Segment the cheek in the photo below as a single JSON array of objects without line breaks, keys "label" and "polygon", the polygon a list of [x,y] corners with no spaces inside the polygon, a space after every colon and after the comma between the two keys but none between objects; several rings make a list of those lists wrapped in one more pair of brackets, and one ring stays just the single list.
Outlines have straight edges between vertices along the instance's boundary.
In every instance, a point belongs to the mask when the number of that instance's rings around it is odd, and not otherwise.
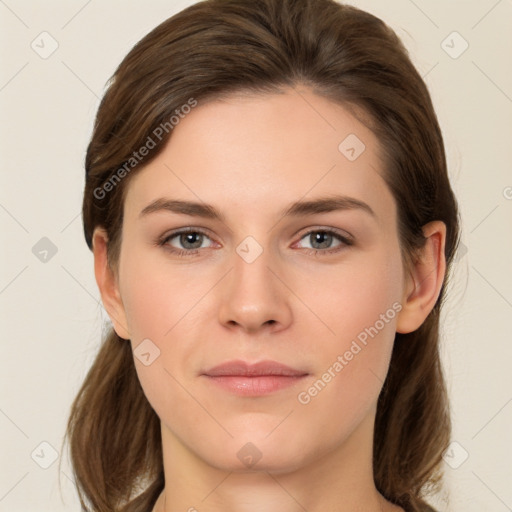
[{"label": "cheek", "polygon": [[186,277],[186,273],[179,269],[170,269],[160,263],[159,265],[151,264],[151,261],[145,262],[143,258],[132,259],[126,257],[121,273],[122,288],[121,293],[129,330],[132,335],[132,341],[135,345],[147,337],[160,344],[181,320],[187,316],[197,303],[201,296],[198,288],[193,285],[194,276]]},{"label": "cheek", "polygon": [[383,338],[393,339],[397,309],[402,309],[397,303],[401,300],[402,280],[401,262],[398,255],[384,248],[378,252],[363,254],[337,266],[326,267],[320,271],[316,271],[306,280],[297,280],[298,295],[305,298],[304,302],[316,313],[315,327],[321,333],[326,345],[338,350],[343,348],[359,335],[364,338],[365,329],[376,325],[378,332],[382,331]]},{"label": "cheek", "polygon": [[[132,266],[128,260],[125,266],[125,275],[133,278],[126,280],[122,293],[127,321],[130,332],[135,365],[139,381],[146,397],[158,416],[171,424],[173,420],[170,411],[181,410],[187,418],[187,422],[201,421],[201,412],[190,406],[191,400],[180,383],[184,381],[181,371],[192,347],[187,344],[187,333],[183,329],[194,316],[194,311],[190,304],[196,298],[189,287],[183,287],[183,279],[170,273],[164,274],[161,268],[145,266],[139,261]],[[150,352],[150,364],[146,365],[143,359],[137,356],[143,350],[137,350],[140,345],[149,347],[144,352]]]},{"label": "cheek", "polygon": [[[198,332],[208,317],[201,299],[211,287],[211,281],[202,273],[167,267],[161,263],[156,266],[142,257],[134,258],[125,255],[120,275],[121,291],[134,356],[135,364],[140,383],[148,400],[159,415],[163,415],[177,404],[181,407],[191,401],[189,397],[178,384],[191,376],[196,367],[188,366],[183,362],[194,361],[193,356],[202,350],[197,341],[202,339]],[[137,356],[137,348],[143,341],[147,348],[154,362],[146,366]]]},{"label": "cheek", "polygon": [[347,411],[356,423],[377,398],[387,373],[395,336],[396,319],[402,307],[399,301],[401,297],[401,264],[400,259],[383,251],[381,255],[358,259],[353,265],[342,267],[316,280],[327,285],[316,288],[316,292],[309,295],[311,307],[322,320],[323,325],[317,323],[321,336],[310,336],[311,341],[307,351],[316,354],[317,362],[315,375],[297,398],[314,415],[322,416],[327,411],[340,421],[334,421],[338,425],[348,420]]}]

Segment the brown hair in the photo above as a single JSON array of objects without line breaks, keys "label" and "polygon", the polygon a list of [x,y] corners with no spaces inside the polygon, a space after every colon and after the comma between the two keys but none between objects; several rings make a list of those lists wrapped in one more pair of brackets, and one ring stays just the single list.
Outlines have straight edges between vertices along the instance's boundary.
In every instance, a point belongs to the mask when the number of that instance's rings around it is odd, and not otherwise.
[{"label": "brown hair", "polygon": [[[205,0],[186,9],[162,23],[135,45],[118,67],[101,102],[86,157],[86,180],[83,207],[84,236],[90,249],[94,227],[102,226],[107,230],[109,263],[115,268],[119,253],[125,191],[131,176],[158,154],[173,132],[169,128],[139,166],[131,160],[136,150],[144,146],[156,131],[192,99],[200,103],[239,91],[274,92],[301,84],[312,87],[316,93],[369,116],[371,127],[381,142],[385,167],[385,179],[396,201],[402,254],[409,263],[425,241],[421,227],[432,220],[442,220],[448,228],[445,249],[447,272],[438,302],[422,326],[410,334],[396,334],[389,372],[378,400],[374,440],[374,477],[378,490],[389,500],[412,512],[425,509],[424,493],[440,482],[441,456],[449,441],[451,427],[445,383],[439,356],[439,319],[450,269],[459,238],[458,209],[448,178],[442,134],[426,87],[396,34],[378,18],[355,8],[329,0]],[[164,487],[160,422],[143,393],[136,374],[131,347],[110,330],[72,406],[67,431],[77,487],[83,510],[102,512],[148,512]]]}]

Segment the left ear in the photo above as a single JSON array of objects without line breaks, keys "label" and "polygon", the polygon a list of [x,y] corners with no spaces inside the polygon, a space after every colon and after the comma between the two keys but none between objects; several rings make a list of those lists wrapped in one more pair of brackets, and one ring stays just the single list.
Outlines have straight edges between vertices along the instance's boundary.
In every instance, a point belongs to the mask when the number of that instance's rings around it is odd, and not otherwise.
[{"label": "left ear", "polygon": [[445,248],[446,236],[446,225],[441,221],[433,221],[423,226],[423,234],[427,238],[424,247],[420,250],[406,281],[402,298],[402,309],[397,318],[396,330],[400,333],[407,333],[412,332],[419,328],[432,310],[439,296],[446,272]]}]

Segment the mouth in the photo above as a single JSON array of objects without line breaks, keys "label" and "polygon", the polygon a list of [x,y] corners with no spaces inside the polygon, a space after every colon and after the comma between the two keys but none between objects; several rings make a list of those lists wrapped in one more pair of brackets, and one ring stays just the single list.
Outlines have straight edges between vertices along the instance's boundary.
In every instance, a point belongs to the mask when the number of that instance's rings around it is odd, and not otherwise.
[{"label": "mouth", "polygon": [[209,382],[228,392],[242,396],[261,396],[268,395],[292,386],[296,384],[307,376],[308,372],[292,368],[286,365],[273,361],[262,361],[254,364],[250,364],[240,360],[229,361],[205,371],[200,375],[207,378]]}]

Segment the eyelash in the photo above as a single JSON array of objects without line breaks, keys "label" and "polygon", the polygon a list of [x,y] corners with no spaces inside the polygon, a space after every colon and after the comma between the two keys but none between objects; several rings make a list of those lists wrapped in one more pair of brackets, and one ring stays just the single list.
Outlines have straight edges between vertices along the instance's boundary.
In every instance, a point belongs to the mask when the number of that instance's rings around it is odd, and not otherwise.
[{"label": "eyelash", "polygon": [[[206,232],[200,229],[192,228],[184,228],[166,235],[156,240],[156,245],[163,248],[173,254],[179,257],[188,257],[196,255],[199,253],[200,249],[185,250],[177,249],[171,246],[167,245],[169,241],[178,236],[190,233],[203,235],[210,238]],[[332,235],[339,240],[342,244],[333,249],[309,249],[307,252],[316,256],[321,255],[328,255],[339,252],[346,246],[352,246],[354,242],[352,239],[333,229],[315,229],[307,232],[301,236],[300,240],[314,233],[322,233]]]}]

